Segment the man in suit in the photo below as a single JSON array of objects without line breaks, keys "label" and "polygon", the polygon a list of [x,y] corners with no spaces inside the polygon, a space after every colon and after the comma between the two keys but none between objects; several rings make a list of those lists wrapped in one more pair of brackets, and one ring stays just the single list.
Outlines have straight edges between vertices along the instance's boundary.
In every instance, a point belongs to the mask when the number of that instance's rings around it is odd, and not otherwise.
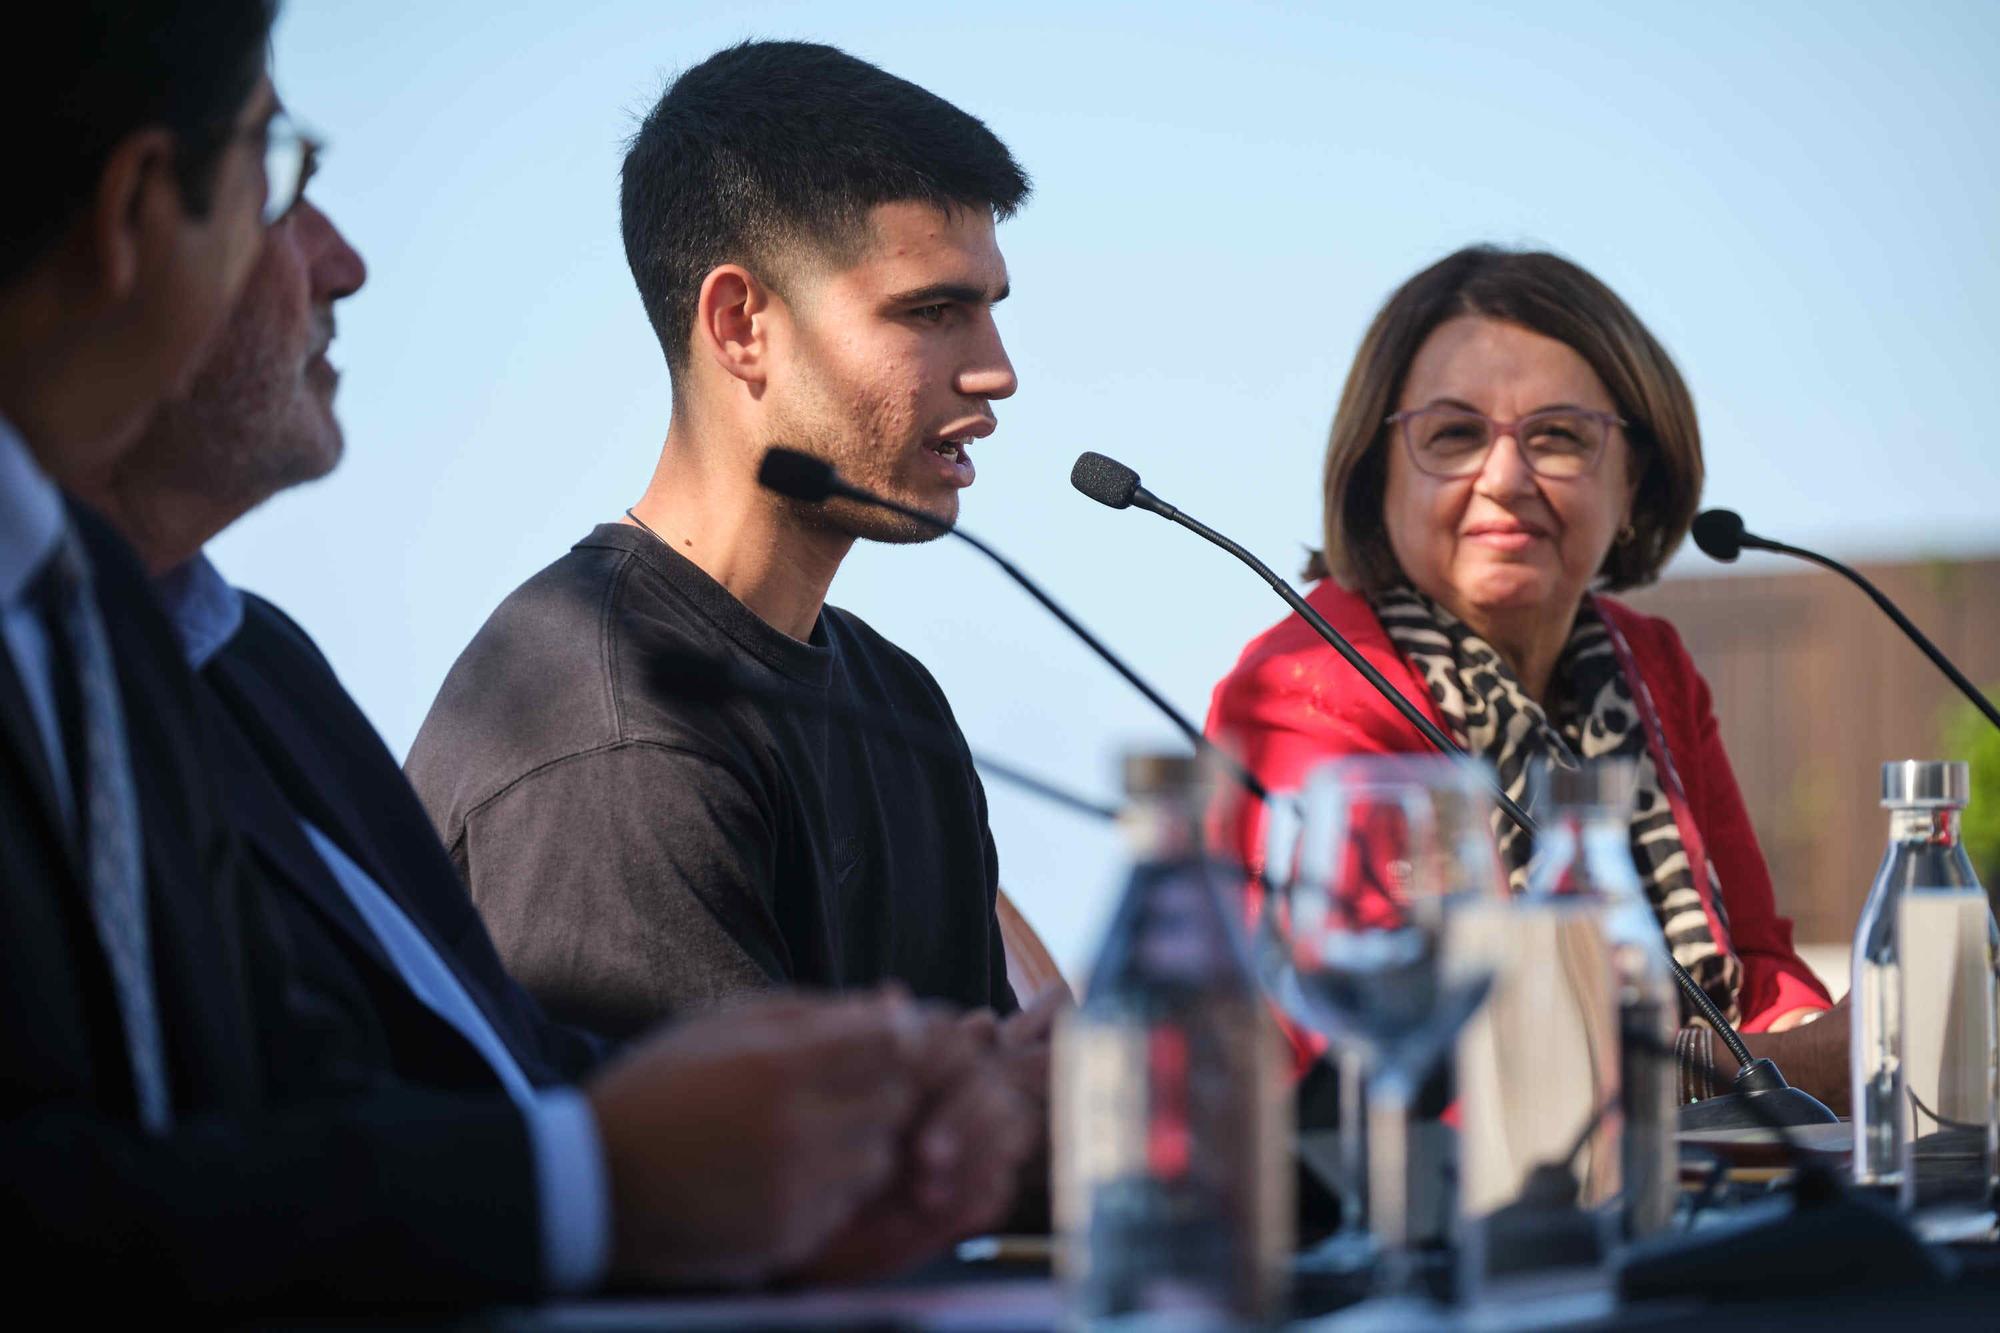
[{"label": "man in suit", "polygon": [[[302,198],[270,229],[256,267],[212,355],[182,399],[164,405],[144,436],[89,493],[158,573],[162,601],[202,682],[228,815],[287,925],[294,951],[297,1021],[326,1032],[305,1068],[279,1050],[271,1061],[289,1080],[360,1088],[385,1077],[407,1085],[502,1094],[529,1109],[603,1064],[607,1042],[551,1019],[507,974],[451,862],[399,767],[310,639],[274,605],[231,588],[201,553],[204,542],[279,489],[326,474],[339,459],[343,436],[332,403],[338,377],[327,358],[336,304],[362,286],[362,261],[323,213]],[[916,1103],[900,1168],[817,1244],[751,1275],[786,1267],[818,1277],[872,1274],[902,1266],[999,1217],[1011,1197],[1011,1177],[1035,1136],[1025,1105],[999,1071],[989,1027],[932,1021],[908,1039]],[[724,1232],[743,1200],[782,1199],[805,1212],[828,1188],[839,1198],[855,1163],[851,1127],[813,1117],[796,1124],[781,1108],[853,1099],[856,1076],[809,1039],[793,1043],[781,1078],[752,1088],[758,1107],[739,1108],[735,1134],[709,1134],[698,1151],[715,1187],[681,1200],[689,1220]],[[774,1011],[810,1029],[822,1005],[789,998],[693,1023],[721,1050],[745,1039],[770,1046],[780,1033],[757,1028]],[[703,1119],[669,1105],[651,1129],[676,1154],[696,1152],[684,1139]],[[574,1215],[551,1230],[550,1246],[599,1228]],[[564,1197],[572,1214],[585,1204],[573,1191]],[[793,1138],[761,1132],[776,1122]],[[682,1093],[698,1107],[704,1087]]]},{"label": "man in suit", "polygon": [[[522,1103],[480,1088],[420,1085],[384,1075],[323,1084],[322,1028],[294,1022],[301,979],[262,878],[246,875],[183,652],[124,542],[57,488],[97,489],[117,471],[150,410],[184,381],[264,242],[260,209],[282,210],[304,159],[273,125],[276,107],[262,64],[271,11],[261,0],[72,0],[46,8],[34,51],[0,82],[0,107],[11,133],[9,225],[0,244],[0,863],[0,1230],[21,1297],[59,1297],[73,1308],[107,1303],[407,1301],[537,1295],[592,1276],[559,1268],[547,1218],[589,1183],[560,1176],[556,1121],[597,1145],[580,1169],[601,1174],[600,1263],[627,1280],[755,1276],[811,1257],[892,1175],[935,1023],[892,995],[831,1006],[779,1000],[733,1023],[692,1027],[640,1043],[537,1121]],[[840,1160],[781,1191],[704,1211],[731,1143],[742,1138]],[[791,1075],[831,1063],[848,1079],[790,1098]],[[308,1049],[281,1078],[267,1057],[288,1045]]]},{"label": "man in suit", "polygon": [[[0,826],[0,1172],[10,1182],[0,1219],[17,1271],[39,1280],[69,1272],[93,1229],[115,1234],[118,1220],[92,1216],[109,1198],[139,1195],[178,1166],[153,1150],[172,1128],[209,1109],[254,1105],[257,1070],[230,909],[213,891],[226,882],[227,840],[207,804],[187,720],[192,706],[185,675],[148,669],[172,645],[129,554],[99,522],[66,506],[56,480],[101,472],[130,441],[157,399],[185,379],[255,256],[265,189],[260,157],[276,105],[262,65],[270,14],[262,3],[104,3],[47,6],[35,43],[0,82],[0,116],[10,128],[8,221],[0,247]],[[151,1262],[139,1263],[137,1279],[160,1276]]]}]

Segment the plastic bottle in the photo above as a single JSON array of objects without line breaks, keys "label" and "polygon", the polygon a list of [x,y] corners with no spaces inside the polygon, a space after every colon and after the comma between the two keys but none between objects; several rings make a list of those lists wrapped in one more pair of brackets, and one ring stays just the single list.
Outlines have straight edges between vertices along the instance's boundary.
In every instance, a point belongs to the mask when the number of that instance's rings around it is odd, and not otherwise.
[{"label": "plastic bottle", "polygon": [[1089,975],[1084,999],[1057,1027],[1053,1075],[1053,1198],[1059,1240],[1058,1264],[1075,1318],[1084,1326],[1211,1327],[1267,1322],[1282,1312],[1294,1224],[1291,1108],[1280,1037],[1254,976],[1235,912],[1226,905],[1242,877],[1202,854],[1200,823],[1205,788],[1194,759],[1138,754],[1125,761],[1126,809],[1120,820],[1133,862],[1124,893]]},{"label": "plastic bottle", "polygon": [[[1962,1193],[1972,1197],[1990,1188],[2000,1157],[2000,1098],[1995,1097],[2000,1065],[1994,970],[2000,944],[1991,909],[1960,839],[1959,818],[1970,796],[1968,767],[1962,762],[1909,760],[1883,765],[1881,803],[1889,812],[1889,846],[1858,921],[1852,954],[1850,1060],[1855,1183],[1896,1195],[1905,1208]],[[1919,1180],[1919,1159],[1929,1159],[1935,1167]]]}]

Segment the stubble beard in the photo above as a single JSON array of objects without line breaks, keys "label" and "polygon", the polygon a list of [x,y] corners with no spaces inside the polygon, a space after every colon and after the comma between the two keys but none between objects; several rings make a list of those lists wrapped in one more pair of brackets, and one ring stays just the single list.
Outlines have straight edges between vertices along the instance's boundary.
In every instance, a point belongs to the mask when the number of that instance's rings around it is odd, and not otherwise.
[{"label": "stubble beard", "polygon": [[[879,441],[879,433],[865,426],[849,431],[837,431],[799,421],[781,424],[772,441],[833,465],[844,483],[905,506],[929,513],[934,512],[898,482],[897,473],[906,455],[900,450],[885,450]],[[808,531],[889,544],[922,544],[939,538],[957,519],[956,495],[952,495],[949,512],[940,513],[929,523],[876,506],[838,498],[819,503],[787,499],[784,504],[799,526]]]},{"label": "stubble beard", "polygon": [[196,471],[213,486],[252,506],[293,487],[322,479],[336,468],[343,451],[342,433],[331,404],[314,385],[301,382],[300,375],[291,373],[215,386],[193,404],[182,429],[191,437],[191,456],[201,460]]},{"label": "stubble beard", "polygon": [[923,544],[944,535],[948,522],[940,519],[939,524],[923,523],[913,518],[874,506],[843,499],[833,499],[820,505],[789,499],[786,504],[801,528],[851,539],[901,545]]},{"label": "stubble beard", "polygon": [[162,404],[139,442],[106,478],[106,499],[129,536],[152,560],[197,538],[202,541],[285,489],[323,477],[335,467],[342,451],[341,432],[329,405],[307,388],[295,385],[296,399],[238,366],[241,377],[199,378],[189,397]]}]

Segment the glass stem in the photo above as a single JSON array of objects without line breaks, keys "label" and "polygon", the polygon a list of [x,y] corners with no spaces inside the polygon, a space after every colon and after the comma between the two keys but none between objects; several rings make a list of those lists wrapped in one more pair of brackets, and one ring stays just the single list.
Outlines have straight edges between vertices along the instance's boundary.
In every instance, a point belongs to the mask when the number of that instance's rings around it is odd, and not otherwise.
[{"label": "glass stem", "polygon": [[1341,1213],[1339,1232],[1353,1235],[1365,1233],[1367,1226],[1367,1127],[1363,1124],[1367,1106],[1366,1090],[1367,1064],[1364,1053],[1353,1048],[1339,1048],[1336,1059],[1339,1101],[1339,1184]]},{"label": "glass stem", "polygon": [[1416,1278],[1412,1252],[1409,1186],[1409,1122],[1414,1090],[1406,1077],[1391,1069],[1376,1069],[1367,1086],[1367,1168],[1369,1224],[1380,1250],[1378,1285],[1383,1294],[1408,1293]]}]

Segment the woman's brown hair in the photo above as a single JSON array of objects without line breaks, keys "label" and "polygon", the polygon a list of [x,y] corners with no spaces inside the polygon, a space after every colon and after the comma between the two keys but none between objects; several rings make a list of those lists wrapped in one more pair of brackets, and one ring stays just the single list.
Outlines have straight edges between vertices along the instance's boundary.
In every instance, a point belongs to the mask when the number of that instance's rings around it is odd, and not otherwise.
[{"label": "woman's brown hair", "polygon": [[1410,279],[1389,299],[1369,328],[1356,354],[1331,428],[1324,470],[1324,547],[1309,558],[1306,578],[1331,576],[1348,588],[1371,592],[1403,579],[1386,534],[1383,515],[1389,430],[1384,421],[1394,410],[1412,361],[1433,330],[1450,319],[1472,314],[1507,321],[1567,344],[1585,359],[1613,397],[1639,478],[1628,539],[1615,543],[1600,570],[1601,586],[1614,591],[1650,583],[1685,536],[1699,502],[1704,477],[1699,430],[1691,395],[1667,351],[1614,292],[1576,264],[1553,254],[1476,246],[1460,250]]}]

